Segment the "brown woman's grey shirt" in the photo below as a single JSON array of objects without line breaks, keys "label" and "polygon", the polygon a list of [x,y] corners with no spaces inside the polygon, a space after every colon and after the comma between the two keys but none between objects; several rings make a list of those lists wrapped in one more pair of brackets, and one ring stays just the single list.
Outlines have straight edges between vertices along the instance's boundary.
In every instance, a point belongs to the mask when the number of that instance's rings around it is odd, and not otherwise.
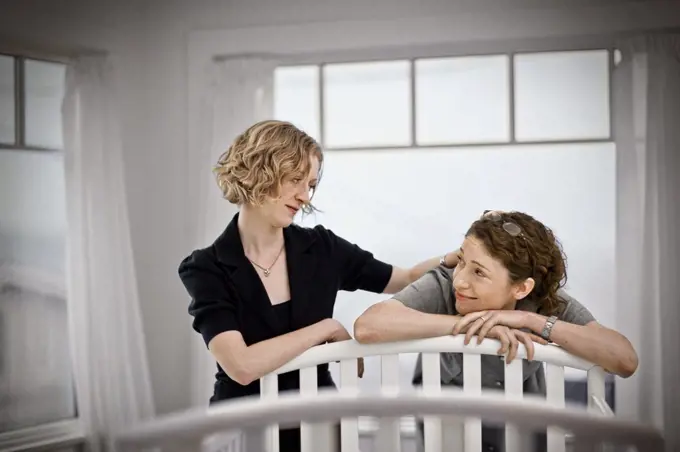
[{"label": "brown woman's grey shirt", "polygon": [[[453,270],[441,266],[428,272],[419,279],[396,294],[392,298],[401,302],[406,306],[424,313],[457,315],[452,278]],[[564,304],[557,315],[560,320],[574,324],[583,325],[595,320],[591,313],[583,305],[563,291],[557,293]],[[504,385],[504,372],[505,365],[501,356],[481,355],[482,369],[482,387],[501,389]],[[463,356],[459,353],[440,353],[441,371],[441,384],[463,385]],[[545,377],[542,365],[539,361],[529,362],[523,359],[524,389],[525,393],[545,394]],[[533,312],[538,312],[539,308],[538,304],[530,300],[520,300],[515,309]],[[415,385],[422,382],[422,355],[418,355],[413,381]]]}]

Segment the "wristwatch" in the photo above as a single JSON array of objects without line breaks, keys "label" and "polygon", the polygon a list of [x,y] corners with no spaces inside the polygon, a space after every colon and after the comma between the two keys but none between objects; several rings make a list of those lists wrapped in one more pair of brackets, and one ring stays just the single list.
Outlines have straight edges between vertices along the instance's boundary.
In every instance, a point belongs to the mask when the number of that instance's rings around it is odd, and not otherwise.
[{"label": "wristwatch", "polygon": [[558,319],[557,316],[552,315],[548,318],[541,332],[541,337],[547,341],[550,341],[550,335],[553,327],[555,323]]}]

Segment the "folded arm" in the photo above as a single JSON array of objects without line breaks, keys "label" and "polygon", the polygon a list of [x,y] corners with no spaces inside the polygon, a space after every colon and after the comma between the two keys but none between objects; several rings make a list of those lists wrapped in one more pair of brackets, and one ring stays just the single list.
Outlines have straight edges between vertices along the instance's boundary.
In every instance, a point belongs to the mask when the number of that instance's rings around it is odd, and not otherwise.
[{"label": "folded arm", "polygon": [[339,335],[348,336],[337,340],[350,339],[350,337],[338,322],[332,319],[326,319],[313,325],[276,337],[247,346],[240,332],[234,330],[221,333],[216,336],[209,342],[208,347],[211,352],[224,371],[231,379],[244,386],[257,380],[279,368],[312,347],[334,339]]},{"label": "folded arm", "polygon": [[398,300],[391,299],[376,304],[367,309],[356,321],[354,325],[354,336],[358,343],[376,343],[437,337],[451,334],[456,321],[461,317],[444,314],[436,314],[421,312],[406,306]]},{"label": "folded arm", "polygon": [[[636,371],[638,364],[638,357],[630,342],[622,335],[616,331],[605,327],[594,320],[589,320],[581,324],[574,322],[562,320],[557,320],[550,333],[550,340],[568,352],[583,359],[600,366],[609,372],[625,378],[629,377]],[[536,313],[524,311],[502,310],[500,311],[482,311],[469,314],[459,321],[454,328],[454,334],[465,331],[468,337],[477,335],[480,342],[486,337],[488,332],[498,324],[517,329],[527,328],[540,336],[549,318]]]},{"label": "folded arm", "polygon": [[[558,320],[553,327],[550,336],[550,340],[572,354],[602,367],[609,372],[624,378],[632,376],[638,367],[638,357],[632,345],[625,336],[594,321],[584,325],[580,325]],[[527,327],[539,334],[545,325],[547,318],[538,314],[533,314],[528,315]]]},{"label": "folded arm", "polygon": [[447,298],[451,289],[446,280],[446,272],[439,268],[428,272],[416,281],[410,284],[389,300],[381,302],[370,307],[355,321],[354,328],[355,339],[359,342],[364,343],[386,342],[426,338],[450,335],[459,316],[450,315],[447,309]]},{"label": "folded arm", "polygon": [[[356,321],[354,325],[354,335],[357,342],[366,344],[430,338],[452,335],[457,323],[461,321],[462,317],[457,315],[422,312],[404,305],[401,301],[392,299],[373,305],[362,314]],[[533,342],[546,343],[548,342],[534,335],[499,325],[489,331],[488,336],[501,341],[501,346],[498,351],[499,356],[507,353],[509,363],[516,357],[519,344],[523,343],[527,349],[527,356],[529,360],[533,359],[534,351]]]}]

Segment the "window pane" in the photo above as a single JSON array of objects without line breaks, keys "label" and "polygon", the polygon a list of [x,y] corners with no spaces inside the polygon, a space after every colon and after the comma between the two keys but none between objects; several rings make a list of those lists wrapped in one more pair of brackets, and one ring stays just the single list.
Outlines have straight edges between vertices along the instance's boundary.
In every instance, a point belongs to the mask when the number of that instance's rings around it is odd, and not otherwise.
[{"label": "window pane", "polygon": [[517,55],[515,61],[516,139],[522,141],[585,139],[608,138],[610,133],[609,89],[609,58],[607,50],[595,51],[557,52]]},{"label": "window pane", "polygon": [[509,71],[508,56],[488,56],[416,60],[416,99],[417,143],[422,145],[480,143],[508,141],[510,137],[509,98]]},{"label": "window pane", "polygon": [[74,417],[76,412],[72,379],[65,291],[65,241],[66,231],[63,156],[57,153],[42,153],[22,150],[0,152],[0,432]]},{"label": "window pane", "polygon": [[329,147],[390,146],[411,145],[411,114],[410,65],[408,61],[380,62],[324,65],[324,144]]},{"label": "window pane", "polygon": [[307,132],[311,136],[318,140],[320,128],[319,123],[319,66],[297,66],[295,67],[280,67],[275,70],[274,79],[275,91],[274,114],[276,119],[288,121]]},{"label": "window pane", "polygon": [[0,143],[10,144],[14,144],[16,140],[15,131],[15,93],[14,58],[8,56],[0,55]]},{"label": "window pane", "polygon": [[61,107],[65,89],[65,65],[57,63],[29,60],[25,60],[25,75],[26,115],[25,119],[26,141],[27,146],[32,146],[44,148],[59,149],[63,148]]}]

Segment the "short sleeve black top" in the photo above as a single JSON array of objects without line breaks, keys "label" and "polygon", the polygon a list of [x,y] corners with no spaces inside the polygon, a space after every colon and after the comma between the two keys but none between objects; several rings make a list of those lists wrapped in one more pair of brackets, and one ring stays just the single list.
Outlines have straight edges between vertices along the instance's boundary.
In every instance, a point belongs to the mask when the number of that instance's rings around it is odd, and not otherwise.
[{"label": "short sleeve black top", "polygon": [[[373,255],[321,226],[310,228],[292,225],[284,229],[284,237],[291,298],[285,306],[272,306],[258,274],[245,256],[237,225],[238,217],[237,213],[223,233],[211,246],[193,252],[180,263],[179,275],[191,299],[188,312],[193,318],[193,328],[201,334],[206,344],[222,332],[233,330],[240,331],[247,346],[311,325],[332,316],[337,293],[341,290],[350,291],[363,290],[376,293],[383,292],[392,274],[392,266],[378,260]],[[230,379],[218,365],[213,402],[236,397],[259,394],[259,381],[243,386]],[[279,390],[294,390],[299,388],[299,372],[291,372],[279,377]],[[327,365],[319,366],[319,386],[334,386]]]}]

